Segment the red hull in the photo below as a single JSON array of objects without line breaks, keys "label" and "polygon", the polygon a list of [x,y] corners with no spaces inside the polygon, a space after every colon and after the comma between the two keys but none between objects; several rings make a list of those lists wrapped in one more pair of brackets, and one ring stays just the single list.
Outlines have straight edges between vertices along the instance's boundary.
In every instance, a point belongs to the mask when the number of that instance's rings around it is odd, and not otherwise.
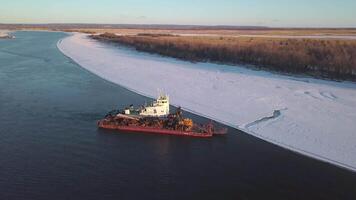
[{"label": "red hull", "polygon": [[98,127],[100,128],[117,130],[131,132],[139,132],[143,133],[160,134],[168,135],[185,136],[194,137],[205,138],[212,137],[213,135],[213,133],[203,133],[191,132],[179,131],[175,130],[163,129],[147,127],[127,126],[123,126],[107,124],[104,124],[99,121],[98,123]]}]

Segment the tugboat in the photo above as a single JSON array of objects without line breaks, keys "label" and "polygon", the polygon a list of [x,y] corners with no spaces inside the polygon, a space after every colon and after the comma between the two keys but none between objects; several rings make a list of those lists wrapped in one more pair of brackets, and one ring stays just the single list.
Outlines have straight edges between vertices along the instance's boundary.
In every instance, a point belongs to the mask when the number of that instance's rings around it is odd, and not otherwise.
[{"label": "tugboat", "polygon": [[111,129],[128,132],[136,132],[182,136],[198,137],[203,138],[213,137],[215,135],[223,135],[227,133],[227,128],[216,129],[212,122],[202,125],[194,123],[192,119],[184,118],[182,114],[182,110],[179,106],[174,114],[170,114],[169,95],[159,95],[159,97],[149,105],[136,108],[132,105],[122,110],[113,110],[106,115],[104,119],[100,120],[97,124],[99,128],[107,129]]}]

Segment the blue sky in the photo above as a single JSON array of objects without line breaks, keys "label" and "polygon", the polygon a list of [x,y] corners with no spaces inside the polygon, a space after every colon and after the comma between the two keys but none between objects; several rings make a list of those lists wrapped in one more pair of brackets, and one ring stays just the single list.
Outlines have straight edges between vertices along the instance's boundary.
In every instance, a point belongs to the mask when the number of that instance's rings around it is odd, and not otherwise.
[{"label": "blue sky", "polygon": [[0,23],[101,23],[156,24],[184,24],[207,25],[254,25],[278,27],[356,27],[356,0],[0,0]]}]

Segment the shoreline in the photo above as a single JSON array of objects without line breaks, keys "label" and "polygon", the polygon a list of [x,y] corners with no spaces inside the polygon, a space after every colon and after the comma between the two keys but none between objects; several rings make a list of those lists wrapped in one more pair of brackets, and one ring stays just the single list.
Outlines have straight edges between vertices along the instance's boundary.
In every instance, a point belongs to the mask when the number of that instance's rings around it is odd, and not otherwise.
[{"label": "shoreline", "polygon": [[0,30],[0,39],[15,39],[15,36],[14,36],[9,33],[12,33],[12,31],[4,30]]},{"label": "shoreline", "polygon": [[[330,158],[324,156],[317,153],[310,152],[310,150],[301,149],[294,145],[288,144],[275,138],[275,139],[271,138],[267,133],[267,135],[259,133],[252,129],[247,128],[246,125],[241,124],[237,125],[228,120],[227,121],[220,117],[212,116],[212,115],[200,112],[195,109],[191,109],[183,105],[178,102],[182,107],[186,110],[217,121],[248,133],[257,137],[264,140],[295,152],[327,162],[352,171],[356,171],[355,167]],[[70,58],[77,63],[83,68],[93,73],[98,75],[104,79],[124,87],[139,94],[150,97],[153,97],[152,93],[143,91],[142,89],[130,87],[127,83],[125,84],[119,83],[110,78],[106,77],[94,70],[93,66],[87,66],[91,63],[84,63],[83,67],[83,61],[79,60],[72,56],[68,55],[68,49],[63,49],[62,42],[72,36],[68,36],[58,41],[57,45],[59,49],[62,53]],[[311,80],[312,84],[324,81],[320,81]],[[285,117],[285,111],[281,111],[282,113],[282,117]],[[279,76],[277,75],[271,75],[273,79]],[[344,83],[341,83],[340,87],[344,87]],[[352,82],[350,87],[354,88]],[[281,119],[276,119],[275,122],[277,122]],[[338,83],[336,83],[329,83],[334,85]],[[173,105],[177,105],[176,101]],[[254,120],[252,120],[248,123],[250,123]],[[266,73],[265,71],[261,74]],[[292,79],[288,81],[293,81]],[[155,59],[156,57],[151,58]],[[260,118],[264,116],[262,115]]]},{"label": "shoreline", "polygon": [[9,37],[8,32],[7,30],[0,30],[0,39],[4,39],[8,37]]}]

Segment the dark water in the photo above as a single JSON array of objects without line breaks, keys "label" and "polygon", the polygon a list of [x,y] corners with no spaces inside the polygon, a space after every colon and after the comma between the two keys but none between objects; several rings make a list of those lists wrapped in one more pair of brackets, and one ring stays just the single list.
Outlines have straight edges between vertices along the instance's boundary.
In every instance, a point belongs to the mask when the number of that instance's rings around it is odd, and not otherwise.
[{"label": "dark water", "polygon": [[[209,139],[199,139],[154,135],[120,133],[98,130],[95,124],[108,110],[130,104],[141,104],[146,98],[107,82],[86,71],[61,54],[56,47],[57,40],[66,35],[62,33],[30,32],[16,32],[16,40],[0,40],[0,199],[226,199],[356,199],[356,174],[343,169],[296,154],[260,140],[236,130],[230,129],[228,136]],[[204,121],[202,117],[192,116],[195,120]]]}]

